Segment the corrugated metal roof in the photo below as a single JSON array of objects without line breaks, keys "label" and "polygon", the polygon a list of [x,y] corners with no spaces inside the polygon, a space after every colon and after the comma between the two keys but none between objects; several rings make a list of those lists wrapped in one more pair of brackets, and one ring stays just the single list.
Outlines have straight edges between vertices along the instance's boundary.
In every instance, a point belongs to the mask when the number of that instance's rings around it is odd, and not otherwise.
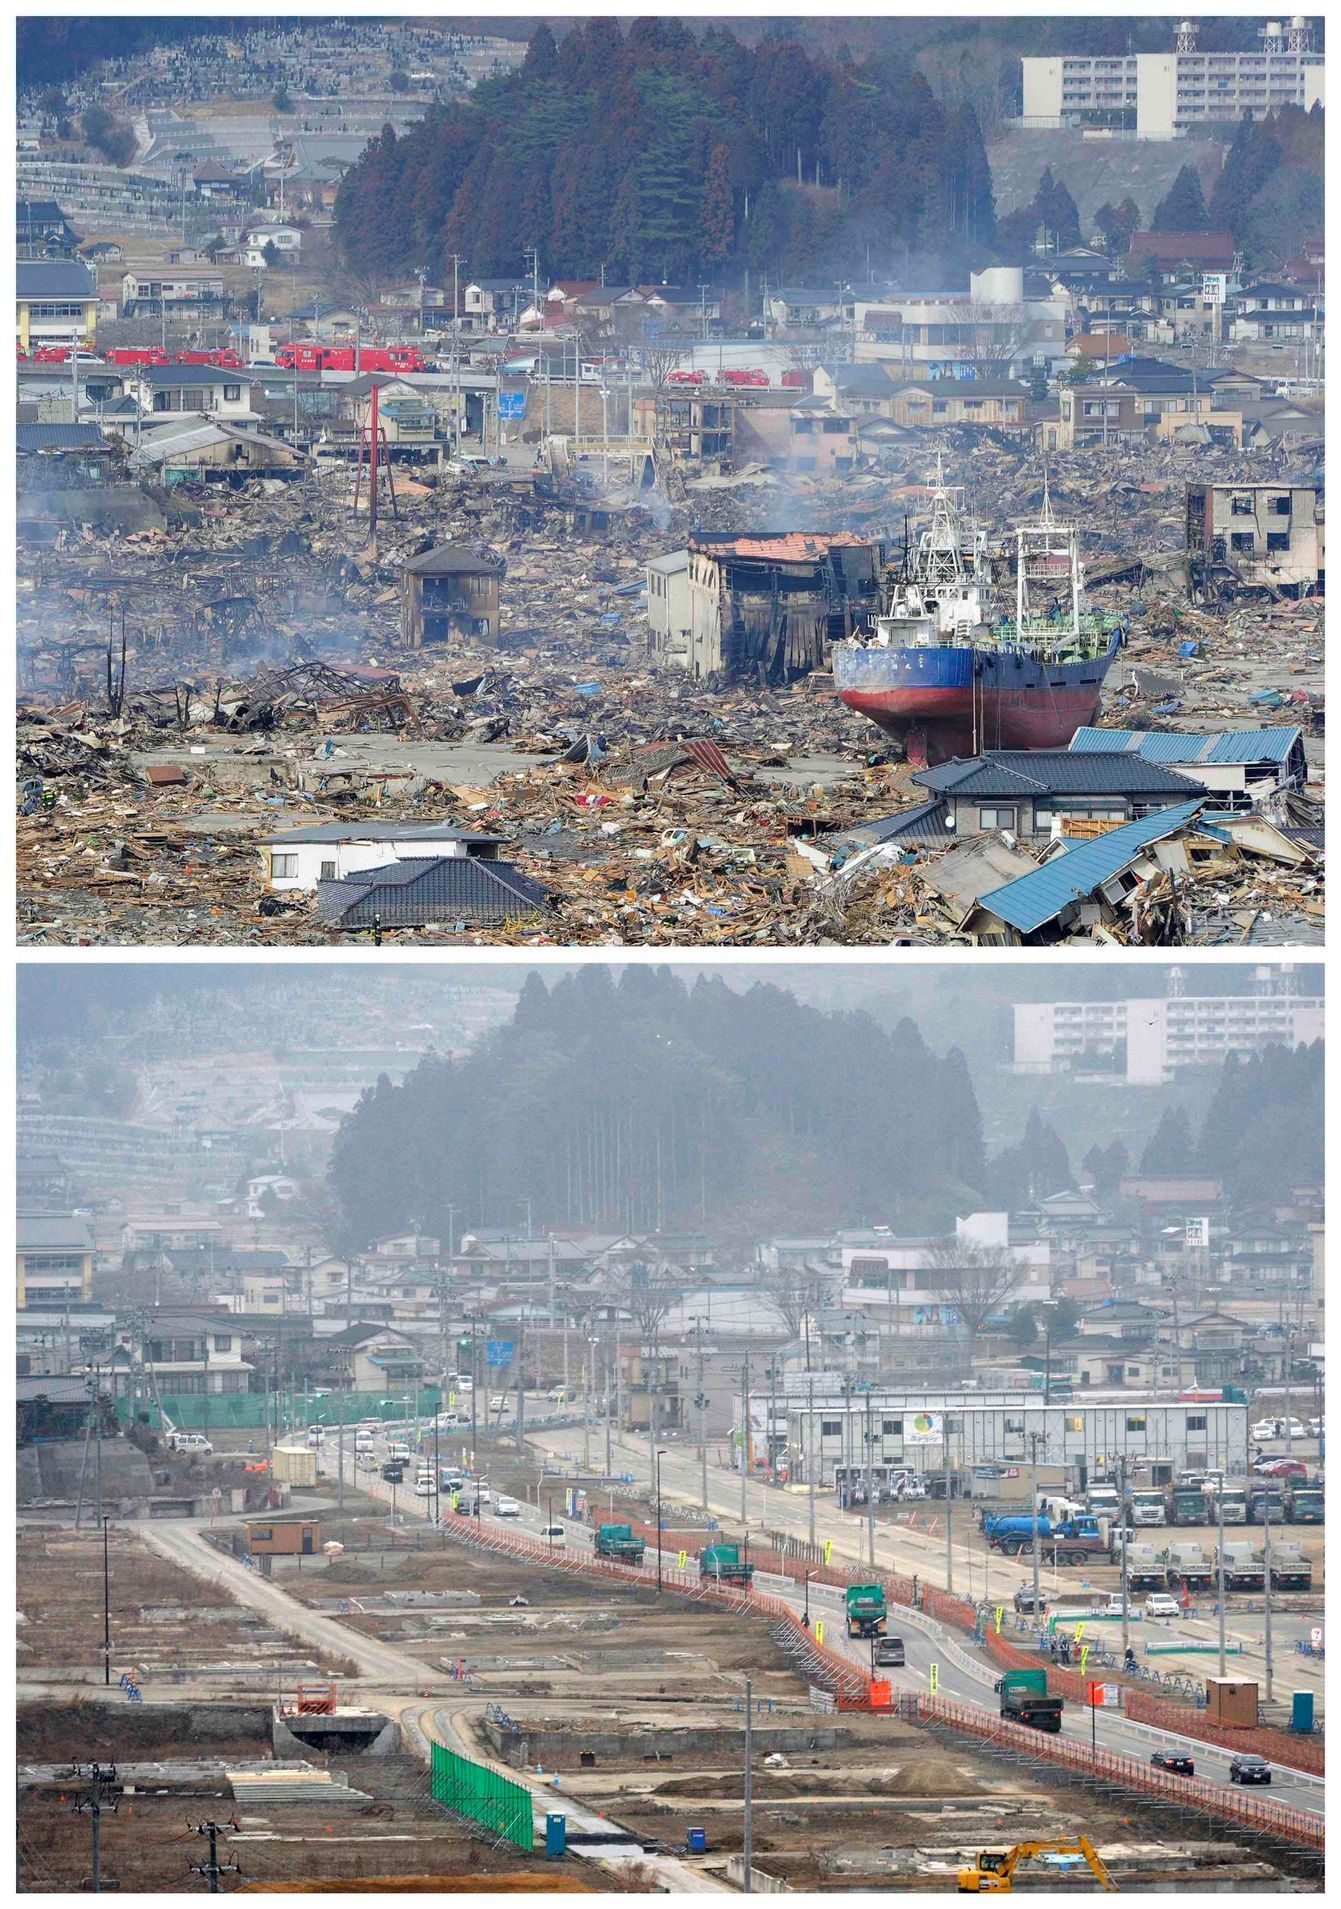
[{"label": "corrugated metal roof", "polygon": [[820,559],[833,549],[868,546],[872,539],[852,533],[788,533],[727,537],[719,541],[696,537],[689,540],[689,548],[715,555],[730,555],[786,562],[808,562]]},{"label": "corrugated metal roof", "polygon": [[470,843],[498,843],[504,837],[462,830],[447,822],[380,823],[352,820],[347,822],[331,822],[311,824],[291,829],[264,839],[262,846],[269,847],[309,844],[426,842],[456,841]]},{"label": "corrugated metal roof", "polygon": [[1229,765],[1287,761],[1303,730],[1296,726],[1276,726],[1242,731],[1187,733],[1130,731],[1083,727],[1077,731],[1070,745],[1070,753],[1092,755],[1128,754],[1154,761]]},{"label": "corrugated metal roof", "polygon": [[91,1221],[75,1215],[33,1214],[19,1213],[16,1224],[18,1251],[54,1249],[91,1253],[94,1249],[94,1233]]},{"label": "corrugated metal roof", "polygon": [[1176,833],[1190,821],[1203,805],[1203,798],[1171,807],[1075,846],[1031,873],[982,895],[980,905],[1024,934],[1035,931],[1073,901],[1084,898],[1123,869],[1143,847]]}]

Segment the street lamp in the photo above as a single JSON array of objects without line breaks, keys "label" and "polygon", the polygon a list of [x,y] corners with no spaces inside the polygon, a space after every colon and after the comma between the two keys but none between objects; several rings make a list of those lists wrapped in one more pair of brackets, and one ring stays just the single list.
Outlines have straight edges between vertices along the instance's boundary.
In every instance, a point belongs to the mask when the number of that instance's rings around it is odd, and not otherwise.
[{"label": "street lamp", "polygon": [[662,1586],[662,1510],[661,1461],[665,1454],[664,1448],[655,1451],[655,1490],[657,1525],[656,1574],[656,1593],[660,1597]]}]

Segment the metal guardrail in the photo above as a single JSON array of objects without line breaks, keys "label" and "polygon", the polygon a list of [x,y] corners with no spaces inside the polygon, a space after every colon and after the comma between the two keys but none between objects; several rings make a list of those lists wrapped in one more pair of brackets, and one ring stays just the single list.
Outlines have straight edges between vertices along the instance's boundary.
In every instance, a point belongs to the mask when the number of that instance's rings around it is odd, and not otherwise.
[{"label": "metal guardrail", "polygon": [[1324,1846],[1324,1818],[1198,1778],[1175,1777],[1124,1753],[1090,1748],[1062,1736],[1052,1736],[992,1717],[989,1713],[940,1698],[919,1696],[915,1698],[918,1720],[942,1725],[1037,1761],[1067,1768],[1078,1775],[1151,1796],[1185,1811],[1190,1807],[1226,1819],[1251,1832],[1321,1850]]},{"label": "metal guardrail", "polygon": [[[1066,1737],[1046,1735],[999,1719],[987,1710],[911,1693],[892,1693],[888,1684],[875,1683],[851,1661],[818,1642],[789,1605],[766,1594],[705,1580],[662,1563],[661,1588],[743,1614],[769,1617],[771,1633],[809,1685],[833,1693],[839,1710],[877,1710],[913,1722],[939,1721],[979,1738],[1092,1777],[1100,1775],[1117,1787],[1199,1807],[1248,1828],[1311,1848],[1323,1848],[1323,1818],[1197,1780],[1173,1777],[1121,1752],[1101,1751],[1096,1756]],[[656,1584],[654,1561],[649,1557],[640,1568],[586,1555],[556,1554],[543,1544],[449,1513],[442,1520],[443,1535],[458,1542],[586,1576],[598,1576],[647,1590]]]}]

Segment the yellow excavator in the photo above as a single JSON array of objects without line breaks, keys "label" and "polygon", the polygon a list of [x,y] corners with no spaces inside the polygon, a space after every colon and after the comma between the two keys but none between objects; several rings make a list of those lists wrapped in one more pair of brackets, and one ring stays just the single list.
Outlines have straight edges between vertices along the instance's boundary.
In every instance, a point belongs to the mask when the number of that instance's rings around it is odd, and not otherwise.
[{"label": "yellow excavator", "polygon": [[958,1889],[960,1893],[1002,1893],[1012,1891],[1014,1871],[1022,1864],[1042,1853],[1082,1855],[1105,1891],[1117,1892],[1117,1887],[1089,1839],[1081,1835],[1074,1838],[1025,1842],[1003,1851],[980,1851],[973,1867],[960,1869],[958,1873]]}]

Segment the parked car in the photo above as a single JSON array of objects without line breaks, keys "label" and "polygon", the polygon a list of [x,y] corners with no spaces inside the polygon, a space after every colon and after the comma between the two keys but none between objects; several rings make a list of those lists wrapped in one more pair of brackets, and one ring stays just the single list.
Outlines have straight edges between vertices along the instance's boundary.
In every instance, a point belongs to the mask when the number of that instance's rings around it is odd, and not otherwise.
[{"label": "parked car", "polygon": [[905,1645],[902,1637],[889,1635],[876,1639],[874,1650],[874,1661],[877,1666],[892,1667],[904,1667],[906,1663]]},{"label": "parked car", "polygon": [[1150,1758],[1152,1766],[1168,1773],[1191,1776],[1195,1774],[1194,1760],[1189,1756],[1169,1751],[1156,1751]]},{"label": "parked car", "polygon": [[212,1454],[214,1449],[212,1443],[204,1434],[179,1431],[173,1431],[167,1435],[166,1443],[172,1451],[193,1455],[205,1455]]},{"label": "parked car", "polygon": [[1242,1753],[1231,1758],[1228,1781],[1243,1784],[1270,1784],[1272,1779],[1271,1766],[1265,1759],[1257,1755]]},{"label": "parked car", "polygon": [[1259,1476],[1281,1479],[1291,1477],[1307,1478],[1307,1465],[1301,1460],[1281,1457],[1257,1462],[1252,1469]]},{"label": "parked car", "polygon": [[494,1506],[495,1515],[499,1517],[516,1518],[521,1516],[521,1504],[513,1498],[506,1496],[499,1496]]},{"label": "parked car", "polygon": [[1014,1594],[1013,1604],[1017,1614],[1044,1614],[1048,1608],[1049,1596],[1047,1592],[1040,1590],[1036,1601],[1034,1592],[1031,1587],[1020,1587]]},{"label": "parked car", "polygon": [[1177,1618],[1180,1614],[1180,1605],[1175,1597],[1167,1593],[1152,1593],[1145,1598],[1143,1608],[1146,1618]]},{"label": "parked car", "polygon": [[551,1388],[546,1395],[549,1401],[560,1403],[566,1401],[574,1392],[574,1388],[562,1384],[558,1384]]},{"label": "parked car", "polygon": [[488,1408],[491,1412],[504,1410],[507,1406],[507,1400],[505,1395],[494,1395],[488,1398]]},{"label": "parked car", "polygon": [[1265,1442],[1276,1438],[1278,1434],[1279,1421],[1274,1419],[1264,1419],[1254,1424],[1250,1429],[1250,1436],[1254,1442]]}]

